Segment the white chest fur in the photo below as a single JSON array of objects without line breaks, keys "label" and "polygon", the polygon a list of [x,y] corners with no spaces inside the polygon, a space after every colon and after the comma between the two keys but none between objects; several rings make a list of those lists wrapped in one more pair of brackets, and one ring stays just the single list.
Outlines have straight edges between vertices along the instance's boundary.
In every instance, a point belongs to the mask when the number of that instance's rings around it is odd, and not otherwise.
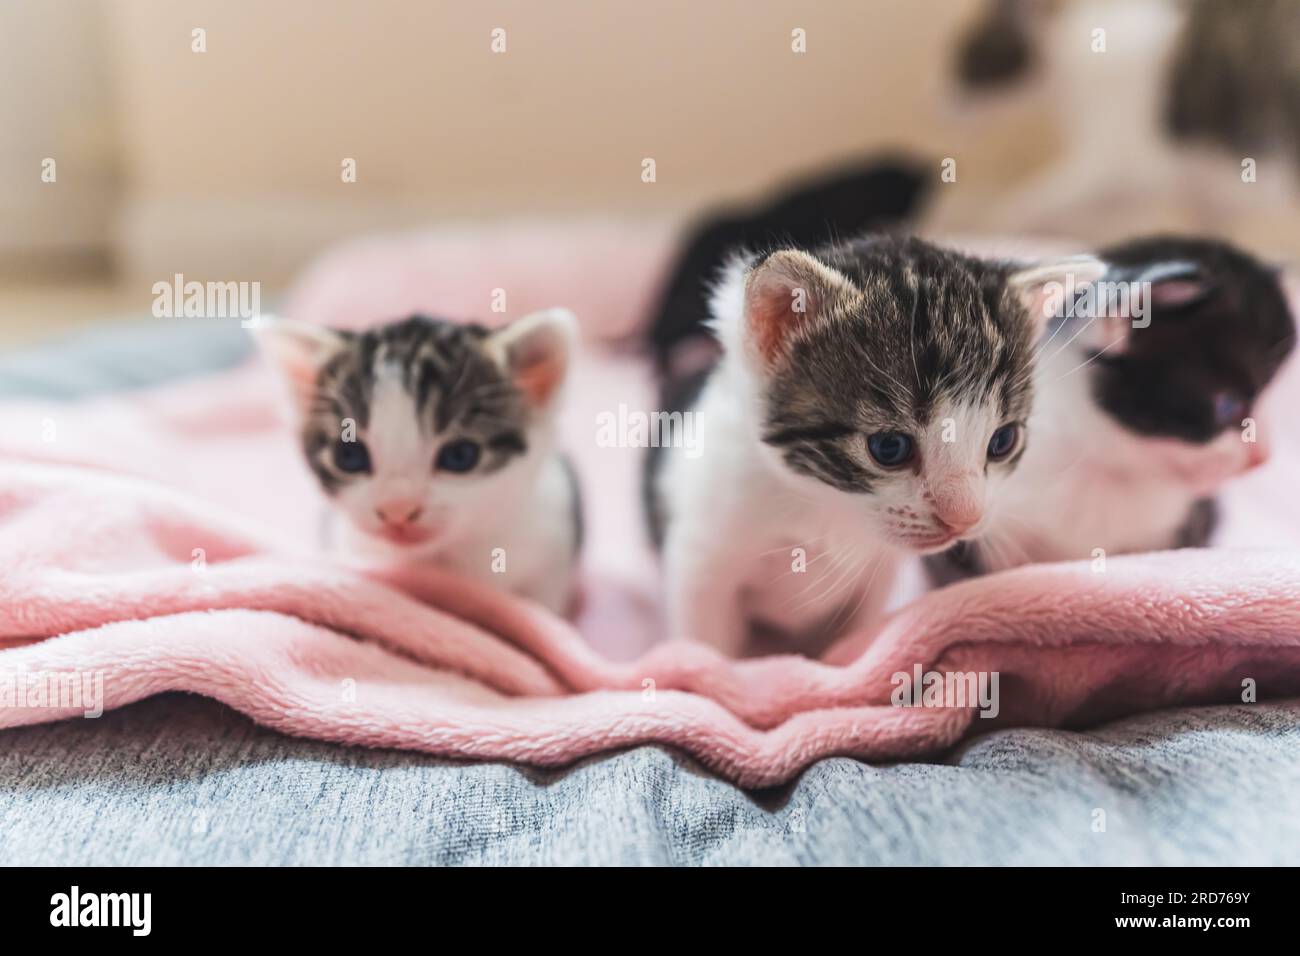
[{"label": "white chest fur", "polygon": [[573,489],[564,464],[558,456],[550,455],[522,481],[513,484],[489,517],[453,539],[416,547],[396,545],[357,530],[343,515],[332,511],[331,546],[343,553],[414,566],[431,565],[452,570],[472,580],[530,597],[560,614],[568,611],[573,596],[576,541]]},{"label": "white chest fur", "polygon": [[897,550],[879,540],[847,500],[839,506],[807,498],[801,489],[794,489],[761,453],[743,388],[727,378],[725,368],[707,386],[696,408],[701,453],[692,457],[679,448],[668,449],[658,488],[668,518],[664,552],[670,636],[708,641],[731,655],[741,653],[755,624],[769,625],[797,644],[822,641],[828,630],[840,631],[881,612],[901,559]]}]

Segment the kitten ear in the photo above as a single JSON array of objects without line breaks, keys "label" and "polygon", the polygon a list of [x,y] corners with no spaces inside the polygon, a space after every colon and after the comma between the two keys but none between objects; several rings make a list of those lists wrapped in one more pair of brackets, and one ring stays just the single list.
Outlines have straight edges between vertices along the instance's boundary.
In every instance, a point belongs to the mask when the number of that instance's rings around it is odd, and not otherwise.
[{"label": "kitten ear", "polygon": [[1176,311],[1202,302],[1214,292],[1214,285],[1195,262],[1171,261],[1151,264],[1142,268],[1132,279],[1136,281],[1150,284],[1150,305],[1163,310]]},{"label": "kitten ear", "polygon": [[1048,260],[1019,269],[1008,277],[1008,289],[1028,312],[1037,338],[1051,319],[1066,315],[1073,304],[1072,293],[1080,290],[1104,276],[1108,268],[1105,263],[1094,257],[1084,255]]},{"label": "kitten ear", "polygon": [[771,363],[781,355],[794,334],[822,311],[833,296],[843,293],[852,294],[856,291],[849,279],[809,254],[798,250],[788,249],[772,253],[749,270],[744,280],[744,307],[746,339],[764,362]]},{"label": "kitten ear", "polygon": [[1083,344],[1098,350],[1119,354],[1128,348],[1133,332],[1150,326],[1153,312],[1159,310],[1164,318],[1176,318],[1178,313],[1202,302],[1216,292],[1216,286],[1196,262],[1170,260],[1133,266],[1113,266],[1108,269],[1104,281],[1097,283],[1093,317],[1079,333]]},{"label": "kitten ear", "polygon": [[577,336],[577,323],[573,314],[566,309],[553,308],[528,315],[489,335],[484,344],[487,350],[534,407],[541,408],[548,405],[560,389],[566,378]]},{"label": "kitten ear", "polygon": [[263,317],[251,330],[260,351],[269,361],[288,386],[293,396],[300,404],[310,399],[315,390],[317,377],[325,364],[345,346],[348,334],[314,324],[281,318]]}]

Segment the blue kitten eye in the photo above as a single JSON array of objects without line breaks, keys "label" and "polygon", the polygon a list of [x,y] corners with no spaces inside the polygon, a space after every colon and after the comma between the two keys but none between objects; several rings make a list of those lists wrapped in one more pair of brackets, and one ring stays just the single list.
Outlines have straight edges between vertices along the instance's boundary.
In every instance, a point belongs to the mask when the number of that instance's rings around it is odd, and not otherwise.
[{"label": "blue kitten eye", "polygon": [[1015,423],[1009,423],[996,430],[988,443],[987,451],[989,459],[997,461],[1006,458],[1015,448],[1018,442],[1019,426]]},{"label": "blue kitten eye", "polygon": [[1247,403],[1242,397],[1230,392],[1219,392],[1214,395],[1213,401],[1215,422],[1219,426],[1239,425],[1247,412]]},{"label": "blue kitten eye", "polygon": [[908,462],[913,456],[913,441],[909,435],[899,432],[878,432],[867,437],[868,449],[873,459],[879,464],[887,468],[898,467]]},{"label": "blue kitten eye", "polygon": [[353,473],[368,472],[371,467],[370,457],[367,448],[364,443],[358,440],[350,441],[339,440],[335,445],[333,451],[333,460],[336,468],[345,473]]},{"label": "blue kitten eye", "polygon": [[481,455],[481,446],[476,442],[466,439],[459,439],[448,443],[439,450],[436,460],[436,467],[440,470],[456,473],[463,473],[472,470],[479,462]]}]

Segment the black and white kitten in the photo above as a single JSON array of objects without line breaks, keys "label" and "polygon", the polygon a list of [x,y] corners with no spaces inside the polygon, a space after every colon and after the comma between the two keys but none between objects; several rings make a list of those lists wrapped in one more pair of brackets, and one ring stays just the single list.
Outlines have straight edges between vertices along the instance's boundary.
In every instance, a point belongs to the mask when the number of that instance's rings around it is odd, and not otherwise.
[{"label": "black and white kitten", "polygon": [[1086,282],[1102,271],[1095,259],[1069,259],[1025,268],[968,257],[918,240],[873,237],[812,250],[785,248],[760,257],[738,259],[727,269],[713,299],[713,326],[724,353],[687,412],[698,416],[697,448],[652,448],[647,490],[653,531],[663,544],[670,636],[707,641],[734,655],[744,650],[753,623],[803,642],[803,646],[878,615],[891,588],[896,567],[907,555],[936,552],[982,532],[988,509],[1025,451],[1032,398],[1032,352],[1044,315],[1042,304],[1053,282]]},{"label": "black and white kitten", "polygon": [[1213,494],[1226,482],[1267,458],[1266,424],[1257,417],[1255,403],[1295,345],[1295,323],[1276,273],[1249,255],[1217,240],[1155,237],[1121,243],[1098,253],[1110,266],[1100,286],[1123,284],[1146,298],[1142,316],[1134,322],[1133,307],[1060,319],[1049,333],[1037,368],[1034,438],[983,536],[926,563],[937,580],[1038,561],[1097,558],[1110,554],[1204,545],[1214,525]]},{"label": "black and white kitten", "polygon": [[561,613],[570,607],[580,530],[578,492],[574,477],[554,444],[555,417],[569,365],[575,326],[572,314],[557,308],[525,317],[499,330],[417,316],[355,334],[284,319],[264,319],[255,330],[259,345],[290,387],[304,457],[334,507],[337,548],[441,565],[479,581],[528,596]]}]

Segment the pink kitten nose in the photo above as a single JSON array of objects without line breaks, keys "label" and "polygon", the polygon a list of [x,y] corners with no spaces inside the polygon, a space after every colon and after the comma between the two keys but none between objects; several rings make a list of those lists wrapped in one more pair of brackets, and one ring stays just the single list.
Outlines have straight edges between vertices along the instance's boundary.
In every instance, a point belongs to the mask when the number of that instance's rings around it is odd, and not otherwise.
[{"label": "pink kitten nose", "polygon": [[412,499],[398,499],[379,504],[374,511],[381,521],[387,525],[398,527],[409,524],[413,524],[422,514],[422,506],[416,501]]},{"label": "pink kitten nose", "polygon": [[936,497],[933,506],[934,519],[953,535],[960,535],[974,527],[983,519],[983,504],[972,494],[959,494],[950,496]]},{"label": "pink kitten nose", "polygon": [[954,535],[961,535],[977,525],[982,517],[982,514],[977,514],[972,517],[964,517],[960,520],[951,518],[937,518],[948,532]]}]

